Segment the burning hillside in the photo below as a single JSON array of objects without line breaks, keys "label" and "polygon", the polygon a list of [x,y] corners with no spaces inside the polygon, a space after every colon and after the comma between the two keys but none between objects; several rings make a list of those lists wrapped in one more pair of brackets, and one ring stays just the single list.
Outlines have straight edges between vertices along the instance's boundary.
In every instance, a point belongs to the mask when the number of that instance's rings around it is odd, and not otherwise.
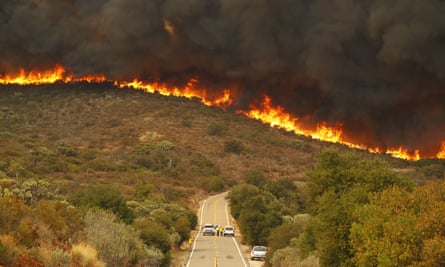
[{"label": "burning hillside", "polygon": [[437,0],[427,1],[345,1],[267,0],[249,1],[211,0],[181,1],[105,0],[95,1],[73,0],[50,1],[44,0],[25,0],[21,1],[1,1],[0,6],[0,57],[0,82],[17,84],[86,81],[110,81],[121,87],[130,87],[162,94],[198,98],[205,104],[233,110],[285,129],[319,139],[404,158],[445,157],[445,44],[445,2]]}]

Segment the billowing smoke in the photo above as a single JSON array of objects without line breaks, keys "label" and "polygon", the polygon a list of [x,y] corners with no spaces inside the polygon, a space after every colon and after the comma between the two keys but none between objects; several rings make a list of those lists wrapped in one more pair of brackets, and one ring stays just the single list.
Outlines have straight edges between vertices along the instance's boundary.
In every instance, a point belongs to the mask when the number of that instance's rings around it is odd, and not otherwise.
[{"label": "billowing smoke", "polygon": [[441,141],[445,139],[445,1],[439,0],[190,0],[1,0],[0,6],[0,74],[23,67],[28,69],[50,67],[57,63],[78,75],[101,73],[112,78],[121,79],[137,77],[167,81],[194,75],[201,77],[211,88],[220,89],[225,86],[237,87],[238,93],[238,104],[241,108],[265,93],[271,96],[275,104],[283,106],[296,116],[315,122],[342,123],[346,137],[369,146],[392,147],[403,145],[409,148],[419,148],[424,152],[438,151]]}]

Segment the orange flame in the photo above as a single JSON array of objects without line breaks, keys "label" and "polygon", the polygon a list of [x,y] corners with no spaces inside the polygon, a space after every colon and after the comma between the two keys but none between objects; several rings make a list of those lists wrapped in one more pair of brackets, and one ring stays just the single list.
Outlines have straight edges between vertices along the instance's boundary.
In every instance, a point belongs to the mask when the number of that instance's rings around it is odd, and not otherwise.
[{"label": "orange flame", "polygon": [[436,157],[440,159],[445,159],[445,141],[442,141],[441,144],[441,150],[437,153]]},{"label": "orange flame", "polygon": [[288,131],[291,131],[298,135],[304,135],[309,136],[315,139],[336,143],[342,142],[341,136],[342,132],[341,123],[335,126],[331,126],[326,123],[321,123],[317,125],[316,129],[312,130],[310,129],[306,129],[299,123],[299,119],[286,112],[283,107],[271,105],[271,98],[265,94],[264,99],[259,108],[251,105],[249,111],[237,111],[240,113],[268,124],[273,127],[277,127],[282,128]]},{"label": "orange flame", "polygon": [[[167,96],[185,97],[189,99],[198,99],[204,104],[208,106],[214,106],[225,109],[231,106],[233,102],[230,89],[224,89],[222,94],[209,94],[207,90],[198,88],[198,79],[190,79],[188,83],[182,88],[176,87],[170,87],[165,84],[159,83],[148,83],[135,79],[132,81],[111,81],[101,74],[76,77],[74,74],[68,74],[65,68],[57,64],[54,68],[42,71],[31,71],[27,72],[21,68],[18,73],[12,74],[0,75],[0,84],[34,85],[49,84],[60,82],[66,83],[73,82],[87,82],[91,83],[110,82],[114,82],[114,85],[120,88],[131,88],[149,93],[157,93]],[[298,135],[306,135],[319,140],[347,145],[348,147],[366,150],[372,153],[388,154],[394,157],[410,160],[418,160],[421,158],[419,150],[410,151],[403,147],[383,149],[378,148],[371,148],[345,140],[342,136],[343,131],[341,122],[331,126],[325,122],[319,123],[315,129],[311,129],[305,128],[298,118],[285,111],[283,107],[272,105],[272,99],[266,95],[262,103],[257,107],[252,105],[248,111],[242,110],[236,112],[251,118],[256,119],[268,124],[273,127],[278,127],[293,132]],[[435,157],[445,159],[445,140],[441,144],[441,149]]]},{"label": "orange flame", "polygon": [[[273,127],[278,127],[293,132],[298,135],[303,135],[313,137],[311,138],[334,143],[339,143],[352,148],[366,150],[372,153],[379,153],[388,154],[394,157],[409,160],[417,160],[421,159],[419,150],[415,150],[414,153],[410,153],[408,149],[402,147],[396,148],[390,148],[383,151],[378,148],[368,148],[364,145],[356,144],[343,139],[342,134],[343,134],[342,125],[339,123],[335,125],[330,125],[325,122],[323,122],[317,125],[316,129],[306,129],[299,123],[299,119],[284,111],[283,107],[277,106],[273,106],[271,103],[271,98],[264,95],[264,99],[259,108],[251,105],[249,111],[237,111],[240,113],[268,124]],[[445,142],[443,142],[443,155],[445,158]]]},{"label": "orange flame", "polygon": [[222,95],[209,95],[205,89],[201,89],[201,90],[197,88],[198,80],[194,78],[189,81],[183,88],[175,87],[168,87],[167,85],[160,83],[146,83],[136,79],[130,82],[121,82],[115,81],[114,83],[117,87],[122,88],[127,87],[132,88],[138,90],[142,90],[148,93],[158,93],[162,95],[169,96],[184,97],[190,99],[196,98],[200,100],[204,104],[208,106],[216,106],[224,109],[230,106],[233,101],[231,97],[230,90],[226,89],[224,90]]},{"label": "orange flame", "polygon": [[72,74],[66,74],[66,69],[59,65],[55,65],[54,68],[46,70],[40,71],[32,71],[26,72],[22,67],[17,74],[8,74],[4,76],[0,75],[0,84],[32,85],[49,84],[60,82],[68,83],[69,82],[79,82],[83,81],[92,83],[93,82],[105,82],[106,80],[105,76],[101,74],[76,77]]},{"label": "orange flame", "polygon": [[53,69],[42,71],[31,71],[27,73],[24,69],[19,69],[19,73],[11,75],[9,74],[2,76],[0,74],[0,84],[16,84],[20,85],[41,84],[47,84],[54,83],[63,79],[64,77],[65,70],[61,65],[56,65]]}]

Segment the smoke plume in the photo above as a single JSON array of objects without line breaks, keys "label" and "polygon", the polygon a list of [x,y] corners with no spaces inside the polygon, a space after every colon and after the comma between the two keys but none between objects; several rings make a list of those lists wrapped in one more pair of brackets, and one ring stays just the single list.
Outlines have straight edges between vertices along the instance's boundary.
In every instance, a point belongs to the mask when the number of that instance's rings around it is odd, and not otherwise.
[{"label": "smoke plume", "polygon": [[418,148],[426,153],[438,150],[445,136],[445,1],[438,0],[233,0],[1,0],[0,5],[0,73],[15,71],[20,67],[31,69],[49,67],[60,64],[70,71],[79,75],[98,73],[117,79],[130,79],[135,77],[172,81],[195,74],[217,91],[227,85],[238,88],[238,104],[241,108],[266,93],[273,101],[295,115],[313,122],[343,123],[345,137],[370,146],[391,147],[403,145],[409,148]]}]

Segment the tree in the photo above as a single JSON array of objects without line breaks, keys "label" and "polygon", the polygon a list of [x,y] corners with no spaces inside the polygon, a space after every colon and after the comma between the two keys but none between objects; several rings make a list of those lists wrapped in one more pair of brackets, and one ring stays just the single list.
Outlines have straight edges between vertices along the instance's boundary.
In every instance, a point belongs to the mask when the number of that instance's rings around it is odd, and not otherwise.
[{"label": "tree", "polygon": [[370,203],[362,206],[357,211],[357,222],[352,223],[351,232],[351,240],[355,253],[355,262],[360,266],[408,266],[420,258],[420,249],[422,240],[420,231],[416,226],[416,207],[411,194],[404,189],[397,186],[395,186],[381,192],[373,194],[371,197]]},{"label": "tree", "polygon": [[232,216],[236,219],[238,219],[242,210],[244,207],[244,205],[248,203],[253,197],[258,195],[261,194],[259,189],[256,186],[248,184],[243,184],[235,186],[231,191],[230,191],[228,196],[230,200],[231,210]]},{"label": "tree", "polygon": [[433,182],[418,188],[412,192],[403,188],[395,186],[381,192],[372,194],[370,198],[370,203],[358,208],[356,214],[357,220],[351,227],[351,240],[355,253],[355,262],[361,266],[445,266],[445,182],[440,182]]},{"label": "tree", "polygon": [[319,162],[313,171],[308,174],[308,195],[309,211],[312,216],[311,226],[301,240],[301,246],[308,248],[315,239],[315,246],[319,253],[321,266],[352,266],[352,247],[349,240],[349,232],[354,219],[355,207],[369,203],[368,193],[377,192],[396,184],[403,185],[412,185],[409,181],[396,175],[385,162],[378,160],[361,159],[354,154],[340,154],[334,150],[326,150],[321,153]]}]

